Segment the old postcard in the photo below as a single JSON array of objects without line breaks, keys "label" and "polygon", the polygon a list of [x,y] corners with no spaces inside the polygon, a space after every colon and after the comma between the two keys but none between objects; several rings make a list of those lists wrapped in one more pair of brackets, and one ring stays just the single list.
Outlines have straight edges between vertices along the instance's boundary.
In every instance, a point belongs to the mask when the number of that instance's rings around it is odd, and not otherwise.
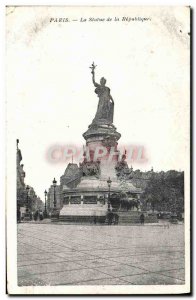
[{"label": "old postcard", "polygon": [[7,189],[6,195],[7,215],[7,288],[9,294],[175,294],[190,293],[190,153],[190,7],[180,6],[118,6],[114,7],[29,6],[8,6],[6,10],[6,63]]}]

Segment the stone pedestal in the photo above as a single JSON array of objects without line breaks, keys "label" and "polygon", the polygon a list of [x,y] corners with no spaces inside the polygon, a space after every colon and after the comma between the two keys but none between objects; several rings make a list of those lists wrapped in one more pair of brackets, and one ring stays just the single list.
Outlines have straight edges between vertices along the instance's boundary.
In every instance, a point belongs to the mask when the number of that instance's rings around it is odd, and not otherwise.
[{"label": "stone pedestal", "polygon": [[87,159],[95,161],[98,159],[100,162],[100,179],[107,180],[110,176],[111,180],[115,180],[116,176],[115,167],[117,162],[119,158],[119,152],[117,148],[118,143],[116,142],[121,138],[121,134],[117,132],[115,126],[112,124],[93,124],[92,122],[87,131],[82,135],[86,139]]}]

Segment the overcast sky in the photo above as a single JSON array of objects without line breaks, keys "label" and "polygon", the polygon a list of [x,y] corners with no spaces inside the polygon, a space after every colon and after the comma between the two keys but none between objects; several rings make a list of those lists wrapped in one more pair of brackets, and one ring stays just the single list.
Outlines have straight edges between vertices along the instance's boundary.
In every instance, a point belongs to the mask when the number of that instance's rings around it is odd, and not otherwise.
[{"label": "overcast sky", "polygon": [[[7,72],[7,88],[8,160],[11,152],[15,153],[15,142],[17,138],[21,141],[19,146],[22,152],[27,184],[33,186],[38,195],[43,199],[44,190],[48,188],[55,176],[58,182],[66,167],[65,163],[52,164],[47,161],[46,156],[48,148],[56,144],[60,145],[75,144],[81,147],[85,142],[82,135],[87,129],[95,115],[98,101],[91,79],[91,75],[89,67],[94,60],[96,64],[96,80],[103,76],[107,79],[107,85],[111,90],[111,94],[115,103],[114,124],[122,135],[118,145],[130,144],[135,145],[141,145],[146,149],[147,161],[142,164],[133,163],[133,169],[149,170],[153,166],[155,171],[174,169],[186,169],[189,150],[189,14],[189,8],[131,8],[125,12],[122,8],[100,10],[83,8],[77,9],[60,8],[26,7],[8,11],[7,20],[7,58],[6,62]],[[49,22],[50,18],[61,17],[76,19],[93,17],[108,18],[121,17],[125,16],[150,18],[148,21],[116,22],[85,22],[73,21],[66,23],[59,23]]]}]

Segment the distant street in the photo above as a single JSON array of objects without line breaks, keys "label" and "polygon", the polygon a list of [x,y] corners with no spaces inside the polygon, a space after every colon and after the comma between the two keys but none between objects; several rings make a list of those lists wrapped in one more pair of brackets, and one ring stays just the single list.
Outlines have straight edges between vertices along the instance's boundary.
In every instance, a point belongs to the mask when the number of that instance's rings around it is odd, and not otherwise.
[{"label": "distant street", "polygon": [[172,225],[166,226],[157,224],[132,226],[102,226],[96,225],[92,226],[82,225],[29,224],[28,224],[29,223],[18,224],[18,282],[19,286],[38,285],[112,285],[143,285],[184,284],[184,225]]}]

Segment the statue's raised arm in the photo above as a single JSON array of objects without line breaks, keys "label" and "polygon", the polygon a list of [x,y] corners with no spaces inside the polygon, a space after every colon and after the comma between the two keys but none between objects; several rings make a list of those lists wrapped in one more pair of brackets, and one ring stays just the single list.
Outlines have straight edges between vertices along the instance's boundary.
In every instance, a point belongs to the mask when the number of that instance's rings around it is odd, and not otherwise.
[{"label": "statue's raised arm", "polygon": [[95,66],[94,61],[90,67],[90,68],[92,71],[91,70],[92,76],[92,80],[95,87],[101,86],[99,84],[95,82],[95,71],[94,71],[96,67],[96,64]]}]

